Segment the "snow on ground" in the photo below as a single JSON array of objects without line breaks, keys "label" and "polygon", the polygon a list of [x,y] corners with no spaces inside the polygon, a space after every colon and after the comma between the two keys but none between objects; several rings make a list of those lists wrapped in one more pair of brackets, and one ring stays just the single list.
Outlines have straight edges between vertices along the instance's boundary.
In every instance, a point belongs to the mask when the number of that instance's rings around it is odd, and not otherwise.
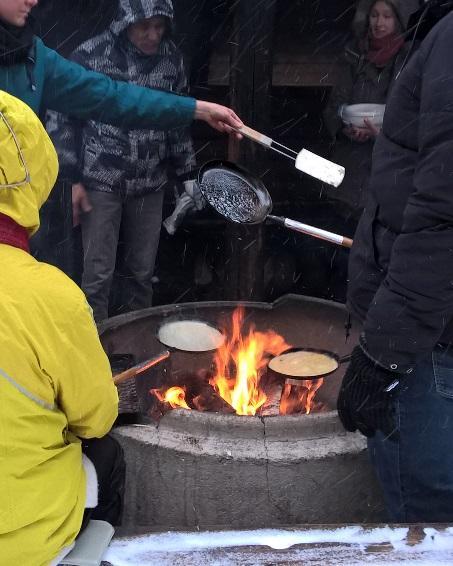
[{"label": "snow on ground", "polygon": [[[318,564],[371,564],[375,566],[392,565],[405,562],[419,566],[439,566],[453,564],[453,527],[442,531],[431,528],[424,528],[425,539],[414,547],[406,543],[407,528],[385,528],[363,529],[360,525],[330,530],[285,530],[273,529],[249,531],[231,531],[188,533],[171,532],[124,539],[113,540],[103,559],[115,566],[140,566],[157,565],[162,566],[203,565],[228,566],[238,564],[245,566],[280,563],[313,565]],[[368,552],[370,545],[389,543],[389,552]],[[313,548],[315,544],[332,545]]]}]

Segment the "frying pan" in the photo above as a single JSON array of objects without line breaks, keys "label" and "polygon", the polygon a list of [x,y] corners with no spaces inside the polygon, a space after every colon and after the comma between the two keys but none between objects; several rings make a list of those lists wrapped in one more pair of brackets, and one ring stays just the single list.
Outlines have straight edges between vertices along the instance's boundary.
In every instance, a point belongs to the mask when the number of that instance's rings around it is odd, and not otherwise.
[{"label": "frying pan", "polygon": [[[208,352],[216,349],[224,342],[224,335],[216,328],[212,325],[206,322],[198,320],[178,320],[167,321],[160,325],[157,332],[157,338],[159,342],[168,347],[168,349],[153,357],[113,376],[114,385],[117,385],[142,373],[170,357],[172,351],[182,351],[194,353],[199,353]],[[196,331],[198,334],[198,346],[191,346],[188,340],[188,334],[193,336]]]},{"label": "frying pan", "polygon": [[[213,351],[223,344],[225,337],[216,327],[209,323],[201,320],[190,319],[186,320],[176,319],[166,321],[160,325],[157,331],[157,339],[171,351],[181,351],[193,353],[200,353]],[[191,339],[195,336],[195,340]]]},{"label": "frying pan", "polygon": [[277,223],[291,230],[306,234],[346,247],[352,247],[352,239],[286,218],[269,215],[272,210],[272,200],[262,181],[252,176],[240,166],[224,160],[215,160],[206,163],[199,169],[198,182],[201,193],[211,206],[221,215],[232,222],[251,225],[261,223],[267,219]]},{"label": "frying pan", "polygon": [[246,137],[286,157],[291,160],[295,161],[295,168],[334,187],[338,187],[344,179],[345,171],[344,167],[327,160],[316,154],[304,149],[298,152],[291,149],[263,134],[244,125],[237,130]]},{"label": "frying pan", "polygon": [[[300,381],[310,381],[319,379],[321,377],[323,378],[331,374],[338,369],[339,365],[350,361],[351,355],[349,354],[341,357],[337,354],[328,350],[312,348],[291,348],[278,355],[271,359],[268,364],[268,367],[270,371],[279,376],[285,378],[286,382],[292,385],[300,385]],[[301,371],[301,375],[294,375],[298,372],[295,371],[290,374],[279,370],[278,365],[278,361],[289,354],[297,353],[300,352],[307,352],[321,354],[333,362],[332,364],[333,368],[329,371],[320,374],[306,375],[306,373]]]}]

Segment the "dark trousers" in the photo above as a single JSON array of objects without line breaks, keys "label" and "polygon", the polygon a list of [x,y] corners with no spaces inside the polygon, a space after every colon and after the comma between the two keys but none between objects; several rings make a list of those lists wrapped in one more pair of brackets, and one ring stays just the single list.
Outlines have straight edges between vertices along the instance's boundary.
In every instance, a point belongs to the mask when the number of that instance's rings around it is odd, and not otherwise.
[{"label": "dark trousers", "polygon": [[387,508],[392,521],[401,523],[410,522],[453,522],[453,351],[449,351],[446,347],[438,346],[427,360],[419,364],[415,372],[406,378],[406,387],[399,393],[395,406],[400,439],[396,442],[384,439],[381,432],[368,441],[369,451],[384,493]]},{"label": "dark trousers", "polygon": [[85,528],[90,519],[104,520],[115,526],[120,526],[123,512],[123,507],[125,483],[125,462],[122,447],[112,436],[108,435],[100,439],[82,439],[82,451],[90,460],[93,464],[96,470],[98,482],[98,504],[96,508],[90,509],[86,509],[84,514],[81,531]]},{"label": "dark trousers", "polygon": [[118,300],[120,312],[146,308],[152,305],[152,281],[161,228],[162,217],[163,191],[153,192],[144,196],[135,198],[125,198],[118,194],[96,191],[89,191],[89,198],[93,209],[82,216],[82,232],[84,255],[84,264],[82,282],[82,287],[93,310],[95,320],[98,322],[109,317],[109,300],[115,268],[117,265],[119,295]]}]

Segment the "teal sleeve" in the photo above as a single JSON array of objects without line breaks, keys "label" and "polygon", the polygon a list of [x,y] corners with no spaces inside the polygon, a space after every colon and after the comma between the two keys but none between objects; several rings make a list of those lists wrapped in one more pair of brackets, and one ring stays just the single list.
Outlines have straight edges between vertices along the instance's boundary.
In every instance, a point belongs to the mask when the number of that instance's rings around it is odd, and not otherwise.
[{"label": "teal sleeve", "polygon": [[195,110],[195,99],[113,80],[102,74],[90,71],[75,63],[65,59],[52,50],[44,46],[45,66],[45,73],[43,93],[43,104],[46,108],[57,111],[78,119],[91,119],[127,129],[138,129],[149,128],[166,130],[189,125],[193,119]]}]

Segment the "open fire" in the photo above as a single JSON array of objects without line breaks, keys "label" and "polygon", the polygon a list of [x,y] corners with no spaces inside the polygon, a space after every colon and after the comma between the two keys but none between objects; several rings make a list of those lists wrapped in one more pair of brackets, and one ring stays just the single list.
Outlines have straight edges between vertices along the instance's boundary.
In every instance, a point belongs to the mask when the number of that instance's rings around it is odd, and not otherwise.
[{"label": "open fire", "polygon": [[158,399],[164,411],[176,408],[192,409],[204,411],[219,411],[235,413],[239,415],[308,414],[314,410],[322,410],[322,406],[315,401],[316,392],[322,385],[324,379],[301,380],[299,385],[292,385],[276,378],[267,371],[268,362],[272,357],[277,356],[291,347],[280,335],[270,330],[263,332],[258,331],[252,326],[244,332],[244,310],[240,306],[233,314],[230,328],[224,329],[225,341],[215,352],[212,369],[191,376],[187,375],[184,383],[180,383],[158,389],[151,389],[150,393]]}]

